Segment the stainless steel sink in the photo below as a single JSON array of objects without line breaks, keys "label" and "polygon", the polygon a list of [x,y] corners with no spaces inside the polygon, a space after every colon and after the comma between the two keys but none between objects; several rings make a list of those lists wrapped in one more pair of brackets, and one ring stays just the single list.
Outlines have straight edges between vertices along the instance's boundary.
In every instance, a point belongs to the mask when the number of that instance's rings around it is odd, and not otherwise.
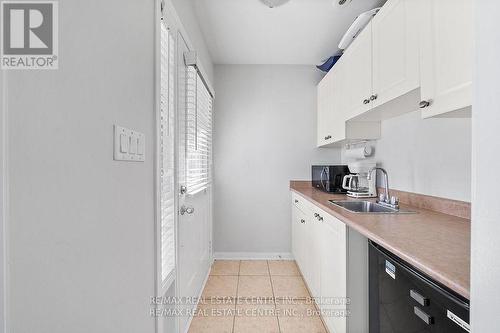
[{"label": "stainless steel sink", "polygon": [[407,213],[413,213],[415,212],[404,210],[396,209],[384,206],[378,203],[374,202],[361,200],[359,201],[355,201],[351,200],[347,201],[341,201],[329,200],[329,202],[335,205],[354,213],[361,213],[384,214]]}]

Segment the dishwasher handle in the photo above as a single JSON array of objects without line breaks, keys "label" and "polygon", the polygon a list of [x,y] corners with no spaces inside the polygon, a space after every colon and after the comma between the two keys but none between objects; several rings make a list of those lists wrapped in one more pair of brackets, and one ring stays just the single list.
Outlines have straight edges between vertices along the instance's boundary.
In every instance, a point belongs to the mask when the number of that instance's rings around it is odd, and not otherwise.
[{"label": "dishwasher handle", "polygon": [[428,325],[430,325],[434,323],[434,321],[433,317],[432,317],[416,306],[414,306],[414,314],[418,316],[421,319]]},{"label": "dishwasher handle", "polygon": [[429,304],[429,299],[423,296],[415,290],[411,289],[410,292],[410,297],[423,306],[428,306]]}]

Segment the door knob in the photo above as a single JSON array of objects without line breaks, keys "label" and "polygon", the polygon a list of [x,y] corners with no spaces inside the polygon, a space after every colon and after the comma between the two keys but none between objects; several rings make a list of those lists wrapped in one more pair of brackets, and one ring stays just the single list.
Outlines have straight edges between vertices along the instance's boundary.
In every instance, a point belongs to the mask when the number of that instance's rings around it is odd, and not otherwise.
[{"label": "door knob", "polygon": [[427,101],[423,100],[425,101],[421,101],[419,104],[419,108],[421,108],[422,109],[427,107],[430,106],[431,102],[431,100]]},{"label": "door knob", "polygon": [[181,206],[180,210],[180,214],[183,215],[187,213],[188,214],[193,214],[194,212],[194,208],[192,207],[187,207],[183,205],[184,206]]},{"label": "door knob", "polygon": [[185,194],[187,191],[187,187],[183,185],[181,186],[180,187],[180,194]]}]

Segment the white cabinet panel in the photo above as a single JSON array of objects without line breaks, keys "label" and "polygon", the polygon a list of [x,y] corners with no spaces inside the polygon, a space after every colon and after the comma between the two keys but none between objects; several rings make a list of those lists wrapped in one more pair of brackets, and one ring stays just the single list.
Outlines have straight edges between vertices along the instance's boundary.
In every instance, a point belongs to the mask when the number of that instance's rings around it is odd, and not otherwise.
[{"label": "white cabinet panel", "polygon": [[417,19],[421,15],[416,15],[418,7],[418,0],[389,0],[372,20],[373,52],[373,107],[378,106],[407,93],[419,87],[419,32]]},{"label": "white cabinet panel", "polygon": [[312,222],[310,217],[311,211],[311,206],[307,200],[292,192],[292,252],[297,263],[305,279],[309,281],[311,274],[311,262],[310,258],[312,249],[309,244],[310,240],[310,229]]},{"label": "white cabinet panel", "polygon": [[341,59],[345,68],[347,73],[341,77],[342,82],[336,83],[344,86],[344,95],[345,103],[339,106],[345,111],[345,118],[346,120],[368,111],[371,107],[370,100],[372,93],[372,26],[370,22],[346,51]]},{"label": "white cabinet panel", "polygon": [[321,236],[319,239],[321,246],[321,265],[321,293],[320,309],[325,313],[324,320],[330,332],[341,333],[345,333],[347,328],[347,321],[346,317],[338,314],[345,313],[346,309],[345,301],[347,296],[347,255],[346,226],[340,221],[331,216],[327,215],[322,226]]},{"label": "white cabinet panel", "polygon": [[329,123],[328,120],[329,113],[333,107],[329,103],[330,94],[331,94],[330,88],[331,74],[333,73],[328,73],[319,83],[317,87],[317,145],[320,146],[324,145],[327,140]]},{"label": "white cabinet panel", "polygon": [[[471,106],[472,102],[473,40],[473,0],[421,0],[420,10],[422,11],[421,38],[421,92],[422,100],[430,102],[429,106],[423,109],[422,114],[424,118],[440,115]],[[466,111],[460,114],[470,115]]]},{"label": "white cabinet panel", "polygon": [[346,118],[343,114],[340,105],[342,98],[343,69],[341,65],[337,64],[323,79],[319,84],[317,88],[318,97],[317,114],[317,126],[318,130],[317,145],[322,146],[330,144],[345,139],[345,122]]},{"label": "white cabinet panel", "polygon": [[[301,219],[300,214],[298,210],[299,209],[292,205],[292,253],[296,261],[299,266],[302,261],[301,249],[303,248],[301,233]],[[305,219],[304,222],[305,224]]]},{"label": "white cabinet panel", "polygon": [[346,87],[344,85],[346,74],[346,66],[341,62],[337,64],[332,76],[331,89],[331,93],[329,101],[333,109],[328,118],[330,133],[331,137],[328,141],[331,143],[342,141],[346,138],[346,131],[345,122],[347,118],[344,111]]}]

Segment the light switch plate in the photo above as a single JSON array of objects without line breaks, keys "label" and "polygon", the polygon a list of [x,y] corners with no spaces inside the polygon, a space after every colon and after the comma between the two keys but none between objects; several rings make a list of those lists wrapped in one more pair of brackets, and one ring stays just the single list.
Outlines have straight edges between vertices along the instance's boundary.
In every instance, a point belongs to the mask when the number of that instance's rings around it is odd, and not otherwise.
[{"label": "light switch plate", "polygon": [[114,160],[121,161],[126,161],[145,162],[145,138],[144,134],[134,130],[129,129],[116,125],[114,127]]}]

